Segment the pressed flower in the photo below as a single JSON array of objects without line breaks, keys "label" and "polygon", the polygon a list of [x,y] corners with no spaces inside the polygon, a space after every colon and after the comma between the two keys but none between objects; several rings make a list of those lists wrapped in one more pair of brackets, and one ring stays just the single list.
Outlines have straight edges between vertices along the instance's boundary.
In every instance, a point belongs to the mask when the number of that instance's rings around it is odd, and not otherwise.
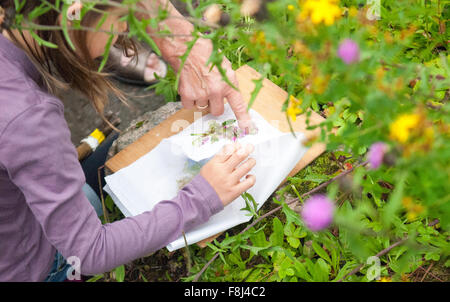
[{"label": "pressed flower", "polygon": [[360,54],[359,47],[357,43],[350,39],[345,39],[344,41],[340,43],[337,54],[346,64],[350,64],[358,61],[359,59]]},{"label": "pressed flower", "polygon": [[395,140],[401,143],[405,143],[408,139],[413,129],[418,126],[421,117],[417,114],[403,114],[398,116],[396,120],[390,125],[390,137]]},{"label": "pressed flower", "polygon": [[245,137],[247,135],[252,135],[257,134],[258,130],[256,127],[252,128],[250,131],[241,129],[237,126],[235,119],[231,119],[225,121],[221,123],[213,120],[209,122],[208,127],[208,131],[201,133],[192,133],[191,136],[197,137],[193,139],[192,144],[195,146],[201,146],[209,142],[214,143],[221,139],[228,139],[234,142],[238,140],[237,139]]},{"label": "pressed flower", "polygon": [[381,142],[377,142],[373,144],[372,144],[369,150],[367,157],[368,162],[369,162],[370,169],[375,170],[373,169],[378,169],[378,167],[382,164],[384,156],[388,149],[388,147],[385,143]]},{"label": "pressed flower", "polygon": [[322,22],[327,25],[332,25],[341,15],[341,10],[337,4],[339,2],[336,0],[306,0],[302,7],[302,11],[299,16],[299,20],[300,19],[306,20],[305,19],[309,18],[313,24],[318,24]]},{"label": "pressed flower", "polygon": [[301,215],[303,220],[308,228],[313,231],[318,231],[327,228],[331,223],[333,219],[334,211],[335,207],[333,202],[326,196],[321,194],[314,195],[305,202],[302,208]]}]

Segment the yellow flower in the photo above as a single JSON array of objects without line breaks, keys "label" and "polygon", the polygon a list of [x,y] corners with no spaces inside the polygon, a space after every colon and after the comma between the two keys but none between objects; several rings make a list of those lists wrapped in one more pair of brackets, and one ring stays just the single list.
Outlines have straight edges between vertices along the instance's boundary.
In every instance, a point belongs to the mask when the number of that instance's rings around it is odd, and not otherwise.
[{"label": "yellow flower", "polygon": [[327,117],[329,117],[335,113],[335,111],[336,111],[334,106],[330,106],[330,107],[324,109],[324,112]]},{"label": "yellow flower", "polygon": [[409,221],[413,221],[424,211],[424,207],[422,205],[418,204],[414,204],[413,206],[409,208],[406,216]]},{"label": "yellow flower", "polygon": [[434,138],[434,129],[431,127],[427,127],[424,131],[424,136],[426,140],[426,142],[430,143],[433,142]]},{"label": "yellow flower", "polygon": [[409,208],[410,208],[413,203],[413,201],[411,197],[407,196],[406,198],[405,196],[402,200],[402,203],[404,207],[408,209]]},{"label": "yellow flower", "polygon": [[291,4],[290,3],[287,7],[287,9],[290,11],[292,11],[296,8]]},{"label": "yellow flower", "polygon": [[409,274],[403,274],[402,272],[401,277],[401,281],[404,282],[411,282],[411,280],[409,278]]},{"label": "yellow flower", "polygon": [[302,101],[301,99],[299,100],[295,99],[291,94],[290,99],[290,103],[287,109],[287,114],[293,121],[297,121],[296,120],[297,115],[302,113],[302,109],[298,107],[301,105]]},{"label": "yellow flower", "polygon": [[318,24],[323,22],[327,25],[332,25],[341,15],[341,10],[337,4],[339,0],[306,0],[302,7],[302,12],[300,13],[299,18],[304,20],[309,17],[313,24]]},{"label": "yellow flower", "polygon": [[300,64],[298,70],[299,68],[299,71],[300,75],[304,77],[304,76],[308,76],[311,72],[311,67],[307,65],[303,64]]},{"label": "yellow flower", "polygon": [[402,199],[402,203],[405,208],[407,211],[407,212],[406,216],[409,221],[412,221],[416,219],[420,214],[424,212],[424,207],[421,205],[413,202],[413,200],[411,197],[407,196]]},{"label": "yellow flower", "polygon": [[391,138],[400,142],[401,143],[405,143],[410,136],[412,130],[417,127],[420,121],[420,116],[417,114],[401,114],[390,126],[390,134]]},{"label": "yellow flower", "polygon": [[385,31],[387,32],[384,32],[384,38],[386,42],[386,43],[391,44],[395,42],[394,39],[394,38],[390,32],[389,31]]},{"label": "yellow flower", "polygon": [[358,9],[356,7],[352,6],[351,6],[348,11],[348,15],[351,17],[353,17],[357,16],[358,12]]},{"label": "yellow flower", "polygon": [[329,75],[324,76],[320,75],[315,75],[317,76],[313,76],[311,80],[311,85],[308,87],[307,88],[308,92],[311,92],[317,94],[323,94],[325,91],[327,89],[330,77]]},{"label": "yellow flower", "polygon": [[253,35],[250,39],[252,43],[261,44],[265,44],[266,40],[265,37],[265,33],[262,31],[258,31],[253,34]]},{"label": "yellow flower", "polygon": [[392,282],[392,279],[389,277],[382,277],[377,281],[380,282]]}]

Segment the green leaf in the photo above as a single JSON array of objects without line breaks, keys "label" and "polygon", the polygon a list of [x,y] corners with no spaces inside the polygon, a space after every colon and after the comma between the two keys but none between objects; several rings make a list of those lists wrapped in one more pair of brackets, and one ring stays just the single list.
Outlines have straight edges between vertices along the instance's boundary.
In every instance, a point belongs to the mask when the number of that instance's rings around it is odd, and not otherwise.
[{"label": "green leaf", "polygon": [[88,282],[95,282],[104,277],[104,275],[102,274],[98,274],[100,275],[96,275],[85,281]]},{"label": "green leaf", "polygon": [[258,255],[259,252],[268,248],[269,247],[259,247],[247,245],[241,245],[241,248],[249,250],[255,255]]},{"label": "green leaf", "polygon": [[75,47],[72,41],[71,40],[68,29],[68,22],[67,13],[69,6],[66,2],[64,2],[63,9],[61,15],[62,15],[62,19],[61,23],[63,34],[67,42],[72,50],[75,50]]},{"label": "green leaf", "polygon": [[16,9],[16,13],[19,13],[22,9],[26,3],[26,0],[22,0],[19,4],[19,1],[18,0],[14,0],[15,7]]},{"label": "green leaf", "polygon": [[287,240],[290,245],[291,246],[296,249],[297,248],[298,248],[300,244],[300,240],[297,238],[289,236],[288,238],[287,236]]},{"label": "green leaf", "polygon": [[115,268],[114,271],[116,281],[121,282],[123,282],[125,277],[125,269],[124,265],[122,265],[120,266]]},{"label": "green leaf", "polygon": [[425,254],[425,260],[428,260],[439,261],[440,257],[440,254],[436,252],[430,252]]},{"label": "green leaf", "polygon": [[[111,45],[114,38],[115,37],[113,33],[111,33],[108,39],[102,59],[101,63],[98,69],[98,72],[101,72],[103,69],[109,57],[110,50],[112,46],[113,45]],[[111,32],[112,32],[114,28],[112,24],[111,27]]]},{"label": "green leaf", "polygon": [[255,84],[255,88],[254,89],[251,93],[251,96],[248,104],[247,111],[251,108],[259,92],[263,86],[263,81],[265,77],[261,77],[260,79],[256,79],[252,80]]},{"label": "green leaf", "polygon": [[257,232],[250,237],[250,239],[252,242],[254,246],[261,247],[270,247],[270,242],[267,241],[266,236],[263,230]]},{"label": "green leaf", "polygon": [[296,269],[297,273],[296,275],[301,278],[307,281],[313,281],[313,279],[307,271],[307,270],[305,267],[304,263],[300,262],[301,261],[296,261],[294,264],[294,268]]},{"label": "green leaf", "polygon": [[334,279],[332,280],[334,281],[338,281],[340,280],[349,273],[353,268],[357,266],[357,264],[354,260],[346,262],[341,268],[340,268],[338,273]]},{"label": "green leaf", "polygon": [[331,260],[329,256],[323,248],[318,244],[314,241],[312,242],[312,246],[314,250],[320,257],[324,259],[329,263],[331,264]]},{"label": "green leaf", "polygon": [[399,178],[399,179],[389,200],[387,204],[384,206],[382,220],[385,227],[389,227],[393,222],[396,216],[396,213],[400,210],[401,206],[401,202],[403,195],[404,186],[406,178],[406,173],[402,173]]},{"label": "green leaf", "polygon": [[259,214],[257,212],[258,205],[254,199],[252,195],[247,192],[245,192],[241,194],[241,195],[244,200],[246,204],[246,207],[239,209],[242,211],[247,211],[250,213],[245,215],[249,216],[258,217],[259,217]]},{"label": "green leaf", "polygon": [[142,40],[147,43],[158,56],[161,56],[161,52],[158,46],[146,31],[146,23],[137,19],[134,14],[134,10],[130,8],[127,18],[129,29],[130,34],[135,35],[141,40]]},{"label": "green leaf", "polygon": [[276,217],[273,220],[273,232],[270,236],[269,239],[272,245],[275,246],[282,246],[283,244],[284,235],[283,230],[283,226],[280,220]]},{"label": "green leaf", "polygon": [[193,47],[199,38],[199,36],[196,36],[194,39],[186,43],[187,47],[186,51],[180,58],[181,62],[177,73],[175,82],[174,87],[175,91],[178,91],[180,76],[186,61]]},{"label": "green leaf", "polygon": [[444,266],[446,267],[450,267],[450,259],[449,259],[445,262]]},{"label": "green leaf", "polygon": [[95,28],[96,31],[98,31],[107,19],[109,17],[109,13],[107,12],[105,12],[102,16],[100,20],[97,24]]},{"label": "green leaf", "polygon": [[329,281],[330,267],[322,258],[319,258],[315,264],[314,269],[314,274],[313,274],[315,281],[324,282]]},{"label": "green leaf", "polygon": [[58,48],[58,46],[50,42],[46,41],[41,38],[33,31],[29,31],[29,32],[31,35],[41,47],[42,45],[50,48],[54,48],[54,49]]}]

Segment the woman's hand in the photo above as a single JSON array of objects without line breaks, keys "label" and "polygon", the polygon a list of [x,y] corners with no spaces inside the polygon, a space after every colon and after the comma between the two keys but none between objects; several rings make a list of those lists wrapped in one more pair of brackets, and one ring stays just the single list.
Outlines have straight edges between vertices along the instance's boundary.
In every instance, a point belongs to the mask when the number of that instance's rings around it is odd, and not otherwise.
[{"label": "woman's hand", "polygon": [[[224,113],[224,99],[226,98],[232,109],[241,128],[243,129],[252,127],[251,118],[247,111],[247,106],[243,99],[241,94],[223,80],[222,77],[216,66],[209,72],[210,66],[205,65],[212,52],[212,44],[210,40],[200,38],[196,42],[189,55],[180,74],[179,91],[184,108],[204,108],[210,105],[210,111],[213,115],[218,116]],[[228,59],[224,58],[221,66],[226,72],[226,76],[235,87],[239,87],[235,74]]]},{"label": "woman's hand", "polygon": [[[224,206],[226,206],[254,185],[256,180],[254,175],[247,175],[256,163],[255,159],[250,158],[244,162],[244,161],[254,149],[254,145],[248,145],[243,147],[238,143],[231,145],[227,145],[206,164],[202,168],[200,173],[216,191]],[[245,175],[245,178],[242,182],[241,180]]]},{"label": "woman's hand", "polygon": [[[192,48],[185,62],[180,74],[180,80],[178,89],[184,108],[204,108],[208,105],[212,114],[217,116],[222,114],[224,110],[224,99],[226,98],[232,109],[241,128],[251,130],[254,126],[247,111],[247,106],[240,93],[223,81],[220,73],[216,67],[210,71],[210,66],[205,66],[212,52],[213,48],[212,42],[208,39],[199,38]],[[183,56],[187,49],[186,43],[193,39],[192,34],[194,27],[189,21],[184,18],[168,0],[141,0],[139,4],[141,8],[147,11],[149,15],[143,14],[143,18],[153,18],[157,16],[158,9],[159,5],[168,11],[168,18],[160,22],[157,29],[148,26],[147,31],[151,34],[153,39],[161,51],[163,57],[177,72],[181,66],[181,61],[180,57]],[[238,83],[230,62],[225,57],[222,63],[222,67],[226,72],[227,77],[234,86],[238,88]],[[166,37],[157,35],[158,30],[164,30],[168,28],[173,36]],[[142,16],[137,14],[139,18]]]}]

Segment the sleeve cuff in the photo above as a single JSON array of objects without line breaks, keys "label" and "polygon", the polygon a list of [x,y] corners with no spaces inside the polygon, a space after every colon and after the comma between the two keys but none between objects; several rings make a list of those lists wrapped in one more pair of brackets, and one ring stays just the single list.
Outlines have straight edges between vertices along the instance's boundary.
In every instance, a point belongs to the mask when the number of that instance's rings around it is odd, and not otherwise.
[{"label": "sleeve cuff", "polygon": [[204,177],[199,174],[192,179],[191,183],[201,194],[208,204],[212,215],[217,213],[223,210],[224,208],[223,204],[213,187],[212,187]]}]

